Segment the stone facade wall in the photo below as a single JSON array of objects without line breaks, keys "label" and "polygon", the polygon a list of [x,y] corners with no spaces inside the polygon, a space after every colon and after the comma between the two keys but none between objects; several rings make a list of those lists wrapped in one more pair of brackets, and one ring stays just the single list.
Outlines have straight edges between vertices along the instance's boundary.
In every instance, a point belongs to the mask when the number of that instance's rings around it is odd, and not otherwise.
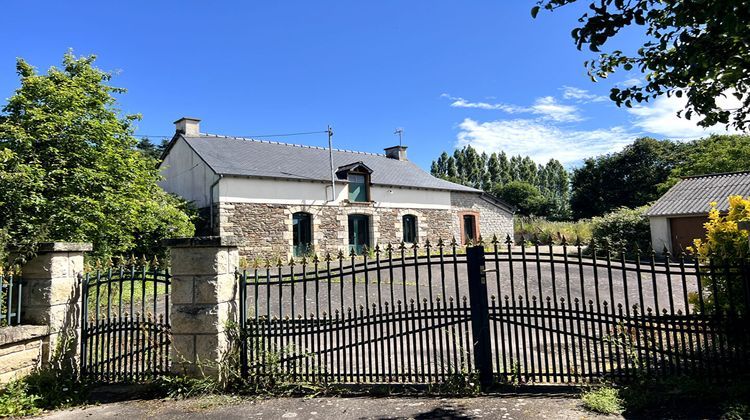
[{"label": "stone facade wall", "polygon": [[24,325],[22,326],[16,326],[0,327],[0,384],[8,382],[26,375],[41,363],[42,355],[46,353],[49,342],[48,326],[41,326]]},{"label": "stone facade wall", "polygon": [[457,238],[461,238],[461,229],[458,214],[463,211],[470,211],[478,213],[479,219],[478,223],[480,235],[486,239],[491,239],[494,234],[499,238],[505,238],[508,234],[513,238],[514,228],[513,215],[510,211],[503,209],[492,203],[490,198],[484,198],[477,194],[456,192],[451,192],[451,204],[453,208],[453,234]]},{"label": "stone facade wall", "polygon": [[446,241],[460,237],[459,212],[464,211],[475,211],[479,216],[480,233],[485,237],[491,237],[493,233],[503,237],[513,232],[513,221],[512,214],[475,194],[456,194],[452,199],[452,209],[393,208],[378,207],[376,203],[342,203],[336,206],[322,205],[308,206],[298,205],[245,203],[220,203],[218,211],[219,224],[216,233],[226,237],[235,237],[244,242],[240,248],[240,255],[251,258],[279,257],[287,260],[292,254],[292,215],[296,212],[306,212],[312,214],[313,234],[313,248],[316,253],[348,251],[348,215],[353,214],[364,214],[370,216],[370,238],[373,246],[400,243],[403,238],[402,216],[409,214],[417,217],[417,241],[423,243],[429,239],[432,243],[441,238]]}]

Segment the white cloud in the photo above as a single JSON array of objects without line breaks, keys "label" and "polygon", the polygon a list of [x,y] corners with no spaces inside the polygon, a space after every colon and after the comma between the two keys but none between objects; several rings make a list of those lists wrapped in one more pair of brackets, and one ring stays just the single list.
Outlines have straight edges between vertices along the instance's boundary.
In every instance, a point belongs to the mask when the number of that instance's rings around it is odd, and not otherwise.
[{"label": "white cloud", "polygon": [[556,101],[554,97],[550,96],[545,96],[547,97],[538,98],[535,103],[531,108],[532,113],[540,115],[544,118],[559,122],[573,122],[582,121],[583,119],[580,115],[576,106],[562,104]]},{"label": "white cloud", "polygon": [[625,80],[618,84],[624,87],[630,87],[634,86],[639,87],[637,86],[642,86],[644,82],[641,79],[637,78],[632,78]]},{"label": "white cloud", "polygon": [[569,100],[575,100],[579,102],[587,103],[592,102],[602,102],[608,100],[607,96],[598,95],[592,94],[588,91],[584,89],[568,86],[562,86],[563,98]]},{"label": "white cloud", "polygon": [[489,153],[503,151],[510,155],[527,155],[538,162],[545,162],[552,158],[559,160],[566,166],[579,162],[586,157],[617,151],[633,140],[636,135],[621,127],[614,127],[590,130],[565,129],[539,120],[520,119],[480,122],[467,117],[459,126],[460,131],[457,136],[459,148],[468,145]]},{"label": "white cloud", "polygon": [[536,99],[533,105],[528,107],[501,103],[472,102],[460,97],[455,97],[443,92],[440,96],[454,101],[449,106],[456,108],[468,108],[488,110],[498,110],[510,114],[529,113],[539,115],[543,118],[558,122],[574,122],[583,120],[578,111],[577,106],[561,104],[553,96],[547,96]]},{"label": "white cloud", "polygon": [[[722,124],[706,128],[698,126],[699,117],[695,116],[690,120],[678,117],[677,112],[684,109],[687,99],[683,98],[660,96],[650,103],[634,106],[626,111],[634,116],[633,124],[644,131],[676,140],[688,140],[703,137],[715,133],[722,134],[738,132],[734,130],[727,130]],[[717,106],[726,109],[730,109],[738,107],[740,102],[730,95],[726,97],[717,99]]]},{"label": "white cloud", "polygon": [[450,105],[451,107],[460,108],[471,108],[489,110],[500,110],[511,114],[525,112],[531,112],[530,108],[521,107],[513,105],[498,103],[476,102],[471,102],[459,97],[454,97],[444,92],[441,97],[447,98],[453,101]]}]

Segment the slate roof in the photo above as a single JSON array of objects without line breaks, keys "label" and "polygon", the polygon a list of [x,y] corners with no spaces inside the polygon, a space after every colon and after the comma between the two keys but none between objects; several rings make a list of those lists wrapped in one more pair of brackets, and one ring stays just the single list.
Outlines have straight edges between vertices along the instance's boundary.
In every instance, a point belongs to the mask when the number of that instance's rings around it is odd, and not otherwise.
[{"label": "slate roof", "polygon": [[[192,137],[181,135],[187,143],[217,174],[235,176],[263,177],[330,182],[331,173],[328,148],[324,148],[250,139],[201,134],[201,136]],[[381,185],[455,191],[476,192],[482,191],[434,177],[410,161],[403,161],[389,158],[382,154],[359,152],[333,149],[333,167],[337,168],[359,162],[372,169],[371,180],[372,184]]]},{"label": "slate roof", "polygon": [[737,172],[688,177],[681,180],[653,204],[646,214],[652,216],[693,215],[707,214],[710,209],[710,202],[716,202],[720,211],[728,210],[728,197],[732,195],[750,196],[750,172]]}]

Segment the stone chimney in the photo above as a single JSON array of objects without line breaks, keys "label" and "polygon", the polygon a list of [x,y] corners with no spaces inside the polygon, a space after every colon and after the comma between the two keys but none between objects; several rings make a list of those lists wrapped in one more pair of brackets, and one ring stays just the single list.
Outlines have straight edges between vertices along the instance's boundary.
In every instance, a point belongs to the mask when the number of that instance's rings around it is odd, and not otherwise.
[{"label": "stone chimney", "polygon": [[388,158],[400,160],[405,161],[407,160],[407,154],[406,152],[407,146],[392,146],[394,147],[385,148],[385,153]]},{"label": "stone chimney", "polygon": [[189,136],[198,136],[200,133],[200,119],[188,117],[183,117],[174,122],[177,134],[180,133]]}]

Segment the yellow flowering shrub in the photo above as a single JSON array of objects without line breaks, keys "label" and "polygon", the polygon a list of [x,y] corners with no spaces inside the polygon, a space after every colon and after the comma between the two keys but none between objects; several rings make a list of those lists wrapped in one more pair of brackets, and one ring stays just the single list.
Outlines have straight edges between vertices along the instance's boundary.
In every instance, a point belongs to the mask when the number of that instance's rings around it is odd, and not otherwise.
[{"label": "yellow flowering shrub", "polygon": [[744,198],[740,196],[732,196],[728,197],[729,205],[729,212],[724,216],[718,210],[716,201],[711,203],[711,209],[708,216],[708,221],[704,226],[706,230],[706,238],[694,240],[694,246],[689,248],[702,263],[708,263],[709,258],[713,258],[715,263],[724,263],[748,257],[748,231],[738,229],[738,222],[750,219],[750,198]]},{"label": "yellow flowering shrub", "polygon": [[[705,268],[706,274],[702,276],[704,289],[703,294],[705,312],[713,312],[716,308],[716,298],[714,294],[718,295],[719,307],[725,311],[731,308],[742,311],[745,305],[741,271],[740,268],[750,254],[750,246],[748,240],[748,231],[738,228],[738,222],[750,220],[750,197],[746,198],[737,195],[728,197],[729,209],[725,215],[718,210],[716,202],[711,203],[711,209],[708,216],[708,221],[704,225],[706,229],[706,238],[694,240],[693,246],[688,248]],[[701,310],[697,293],[692,293],[690,299],[696,309]],[[715,267],[712,273],[708,272],[711,266]]]}]

